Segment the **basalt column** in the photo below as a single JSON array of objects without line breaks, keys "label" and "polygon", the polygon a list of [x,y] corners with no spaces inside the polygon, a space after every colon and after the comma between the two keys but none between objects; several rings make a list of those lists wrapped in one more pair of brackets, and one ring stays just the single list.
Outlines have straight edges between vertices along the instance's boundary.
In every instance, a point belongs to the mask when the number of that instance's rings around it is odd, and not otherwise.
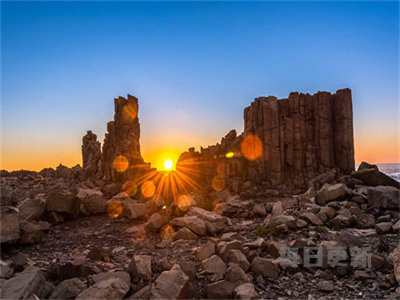
[{"label": "basalt column", "polygon": [[127,98],[119,97],[114,99],[115,112],[114,117],[114,121],[110,121],[107,125],[107,132],[105,136],[102,152],[102,158],[101,163],[103,178],[108,181],[115,181],[124,182],[129,179],[133,179],[137,177],[144,165],[143,158],[141,157],[139,140],[140,136],[140,125],[138,117],[138,99],[128,94]]},{"label": "basalt column", "polygon": [[97,141],[97,136],[91,131],[87,131],[87,134],[83,137],[82,142],[82,165],[84,173],[88,177],[100,176],[99,171],[100,171],[101,151],[101,147],[100,142]]},{"label": "basalt column", "polygon": [[245,126],[244,135],[254,134],[261,139],[263,146],[263,154],[257,159],[258,169],[262,177],[273,186],[282,183],[291,183],[297,186],[303,186],[306,181],[331,168],[336,168],[346,175],[354,169],[354,150],[352,104],[351,91],[348,89],[339,90],[333,95],[327,92],[319,92],[313,95],[298,93],[291,93],[287,99],[278,100],[274,97],[259,97],[244,111],[244,122]]}]

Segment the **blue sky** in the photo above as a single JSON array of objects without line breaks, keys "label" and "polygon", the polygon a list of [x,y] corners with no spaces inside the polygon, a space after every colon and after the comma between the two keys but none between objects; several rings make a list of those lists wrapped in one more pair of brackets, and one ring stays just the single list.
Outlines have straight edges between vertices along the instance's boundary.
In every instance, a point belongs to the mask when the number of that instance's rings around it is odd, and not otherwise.
[{"label": "blue sky", "polygon": [[243,129],[243,110],[256,96],[273,95],[284,98],[292,91],[315,93],[319,90],[333,91],[346,87],[352,88],[355,121],[356,159],[374,162],[398,162],[398,88],[399,4],[395,2],[149,2],[1,2],[2,87],[2,167],[9,169],[55,167],[59,161],[70,166],[80,162],[81,138],[89,128],[103,140],[107,122],[113,118],[113,98],[128,93],[139,97],[142,153],[152,162],[159,151],[181,151],[193,145],[197,147],[216,143],[233,127],[240,133]]}]

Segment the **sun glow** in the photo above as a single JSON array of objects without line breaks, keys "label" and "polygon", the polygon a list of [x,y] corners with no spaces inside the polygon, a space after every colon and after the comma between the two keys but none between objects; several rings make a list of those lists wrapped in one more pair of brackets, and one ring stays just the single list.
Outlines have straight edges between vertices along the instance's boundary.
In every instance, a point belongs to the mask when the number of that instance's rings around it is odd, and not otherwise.
[{"label": "sun glow", "polygon": [[165,170],[171,170],[173,168],[173,164],[172,160],[168,159],[167,158],[164,162],[164,166]]}]

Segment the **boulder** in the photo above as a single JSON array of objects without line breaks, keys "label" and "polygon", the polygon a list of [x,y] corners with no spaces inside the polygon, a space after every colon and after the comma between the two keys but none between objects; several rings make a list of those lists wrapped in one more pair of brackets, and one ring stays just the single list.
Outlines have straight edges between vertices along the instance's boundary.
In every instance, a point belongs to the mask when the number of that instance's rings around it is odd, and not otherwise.
[{"label": "boulder", "polygon": [[21,233],[21,237],[20,238],[19,243],[24,244],[33,244],[39,242],[43,238],[45,231],[48,231],[50,227],[50,224],[46,222],[42,221],[36,222],[22,221],[20,224]]},{"label": "boulder", "polygon": [[[107,202],[106,198],[101,194],[95,193],[86,197],[82,200],[84,207],[89,214],[94,215],[98,214],[102,214],[106,212]],[[101,193],[100,191],[97,192]]]},{"label": "boulder", "polygon": [[129,290],[130,286],[129,282],[128,282],[120,277],[116,276],[105,280],[101,280],[83,291],[75,299],[123,299],[126,294]]},{"label": "boulder", "polygon": [[61,280],[70,279],[76,277],[86,277],[94,273],[94,270],[88,265],[83,262],[73,261],[67,261],[69,262],[65,262],[53,264],[50,273],[50,278],[54,280]]},{"label": "boulder", "polygon": [[337,215],[337,216],[329,221],[329,224],[332,226],[340,229],[341,228],[346,228],[351,226],[352,222],[351,218],[349,218],[343,215]]},{"label": "boulder", "polygon": [[144,218],[147,214],[147,209],[145,204],[143,203],[137,203],[137,202],[133,200],[130,200],[122,202],[122,209],[123,207],[122,215],[130,219],[137,219]]},{"label": "boulder", "polygon": [[355,215],[354,218],[358,228],[373,228],[375,225],[375,217],[371,214],[366,214],[362,213],[364,214]]},{"label": "boulder", "polygon": [[305,212],[301,214],[300,217],[305,220],[310,224],[313,225],[321,225],[324,223],[313,213],[309,212]]},{"label": "boulder", "polygon": [[225,274],[227,269],[226,265],[222,259],[218,256],[216,255],[212,255],[212,256],[202,261],[203,268],[205,272],[205,273],[214,275],[215,277],[222,278]]},{"label": "boulder", "polygon": [[252,299],[258,299],[258,295],[256,291],[255,290],[254,285],[251,283],[245,283],[235,288],[233,293],[235,299],[241,299],[245,300]]},{"label": "boulder", "polygon": [[75,299],[81,292],[87,288],[86,284],[78,278],[72,278],[63,281],[54,288],[49,298],[52,299]]},{"label": "boulder", "polygon": [[218,256],[219,254],[222,258],[226,258],[225,257],[230,250],[234,250],[235,249],[241,251],[243,254],[244,250],[243,245],[239,240],[236,239],[228,242],[222,242],[218,243],[217,248]]},{"label": "boulder", "polygon": [[227,225],[229,225],[229,219],[225,217],[210,211],[197,207],[191,207],[186,216],[195,216],[201,219],[206,223],[210,223],[215,231],[216,232],[222,232],[226,231]]},{"label": "boulder", "polygon": [[374,206],[378,208],[389,209],[399,209],[400,198],[400,194],[399,189],[391,186],[379,186],[375,187],[371,187],[367,189],[368,197],[368,203],[370,206]]},{"label": "boulder", "polygon": [[282,247],[286,247],[284,245],[278,242],[274,241],[270,241],[268,244],[267,251],[267,253],[271,255],[272,257],[276,257],[275,258],[280,256],[280,250]]},{"label": "boulder", "polygon": [[195,234],[203,236],[206,235],[206,228],[205,224],[203,220],[196,216],[184,216],[186,217],[175,218],[170,221],[170,224],[175,227],[186,227],[195,233]]},{"label": "boulder", "polygon": [[151,291],[151,297],[154,299],[184,299],[188,297],[188,292],[189,278],[183,271],[178,264],[175,264],[170,271],[165,271],[161,273],[159,277],[155,281],[153,287]]},{"label": "boulder", "polygon": [[320,211],[318,212],[324,214],[329,218],[333,218],[336,214],[336,210],[334,208],[327,206],[323,206],[325,207],[321,207]]},{"label": "boulder", "polygon": [[324,184],[322,188],[317,192],[316,197],[316,203],[320,205],[323,205],[329,202],[343,199],[349,195],[348,189],[345,184],[341,183],[337,183],[339,184],[334,184],[332,185],[328,184]]},{"label": "boulder", "polygon": [[18,205],[19,215],[20,220],[29,221],[36,221],[41,219],[46,209],[46,199],[44,194],[37,194],[34,199],[28,198],[23,201]]},{"label": "boulder", "polygon": [[215,254],[215,245],[214,243],[209,241],[201,246],[194,249],[193,248],[194,255],[197,261],[202,261],[207,258],[214,254]]},{"label": "boulder", "polygon": [[272,260],[267,258],[255,257],[252,262],[251,265],[251,270],[256,276],[259,275],[273,279],[274,279],[278,278],[279,272],[279,268]]},{"label": "boulder", "polygon": [[207,298],[210,299],[227,299],[232,298],[232,294],[235,288],[235,285],[231,282],[225,280],[221,280],[207,285],[206,288]]},{"label": "boulder", "polygon": [[33,266],[29,266],[21,273],[12,278],[7,280],[3,283],[0,295],[2,299],[26,299],[32,297],[35,295],[40,298],[46,298],[51,292],[44,276],[42,272],[39,268]]},{"label": "boulder", "polygon": [[288,228],[293,229],[297,228],[296,227],[296,218],[292,216],[286,215],[282,215],[278,216],[272,216],[269,220],[267,224],[268,229],[269,228],[276,227],[282,224],[285,224]]},{"label": "boulder", "polygon": [[195,234],[189,229],[185,227],[183,227],[176,232],[175,233],[173,237],[174,240],[195,240],[197,239],[197,235]]},{"label": "boulder", "polygon": [[230,263],[230,265],[226,272],[225,279],[227,281],[231,282],[236,286],[238,286],[244,283],[252,282],[251,281],[251,276],[247,275],[245,272],[238,264],[234,263]]},{"label": "boulder", "polygon": [[51,212],[57,212],[75,218],[79,216],[81,200],[77,196],[72,193],[68,191],[58,190],[53,190],[48,193],[46,200],[46,211]]},{"label": "boulder", "polygon": [[79,188],[78,190],[77,197],[82,201],[86,198],[90,196],[95,195],[102,196],[103,194],[100,190],[87,188]]},{"label": "boulder", "polygon": [[247,271],[249,269],[250,265],[246,257],[240,250],[234,249],[233,250],[229,250],[225,257],[224,257],[226,262],[232,262],[237,264],[245,271]]},{"label": "boulder", "polygon": [[0,244],[14,243],[18,241],[20,237],[20,231],[19,218],[18,213],[16,209],[11,207],[1,207],[1,221],[0,219],[1,224],[0,229],[1,227],[0,234]]},{"label": "boulder", "polygon": [[132,280],[136,282],[136,279],[143,279],[149,281],[151,280],[152,276],[152,269],[151,267],[152,257],[148,255],[134,255],[128,266],[128,270],[127,270],[130,275]]},{"label": "boulder", "polygon": [[[293,273],[295,273],[299,271],[299,267],[297,263],[294,261],[290,259],[278,257],[272,262],[279,266],[282,270],[287,271]],[[297,256],[296,260],[300,261],[300,256]]]},{"label": "boulder", "polygon": [[95,283],[112,278],[120,278],[128,284],[130,284],[131,280],[129,273],[122,271],[108,271],[110,272],[105,272],[99,273],[93,276],[93,279]]},{"label": "boulder", "polygon": [[146,223],[145,226],[146,231],[155,232],[159,232],[161,229],[166,223],[166,218],[160,214],[158,213],[154,213],[149,219]]},{"label": "boulder", "polygon": [[150,299],[151,297],[151,286],[149,285],[147,285],[136,292],[132,295],[127,298],[128,299],[141,299],[139,300],[146,299]]},{"label": "boulder", "polygon": [[352,173],[352,176],[364,182],[366,185],[371,186],[392,186],[398,188],[400,188],[400,183],[394,179],[379,171],[377,167],[378,166],[373,165],[361,164],[358,170],[357,171]]}]

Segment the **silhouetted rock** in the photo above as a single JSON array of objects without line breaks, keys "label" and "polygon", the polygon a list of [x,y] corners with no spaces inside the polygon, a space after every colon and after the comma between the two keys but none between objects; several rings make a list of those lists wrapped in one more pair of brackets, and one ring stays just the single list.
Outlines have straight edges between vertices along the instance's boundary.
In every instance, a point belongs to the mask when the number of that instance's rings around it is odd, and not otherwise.
[{"label": "silhouetted rock", "polygon": [[97,136],[91,131],[87,131],[87,134],[83,137],[82,142],[82,161],[83,165],[82,167],[84,172],[86,176],[91,177],[97,176],[100,170],[101,164],[100,166],[101,154],[101,147],[100,142],[97,141]]}]

